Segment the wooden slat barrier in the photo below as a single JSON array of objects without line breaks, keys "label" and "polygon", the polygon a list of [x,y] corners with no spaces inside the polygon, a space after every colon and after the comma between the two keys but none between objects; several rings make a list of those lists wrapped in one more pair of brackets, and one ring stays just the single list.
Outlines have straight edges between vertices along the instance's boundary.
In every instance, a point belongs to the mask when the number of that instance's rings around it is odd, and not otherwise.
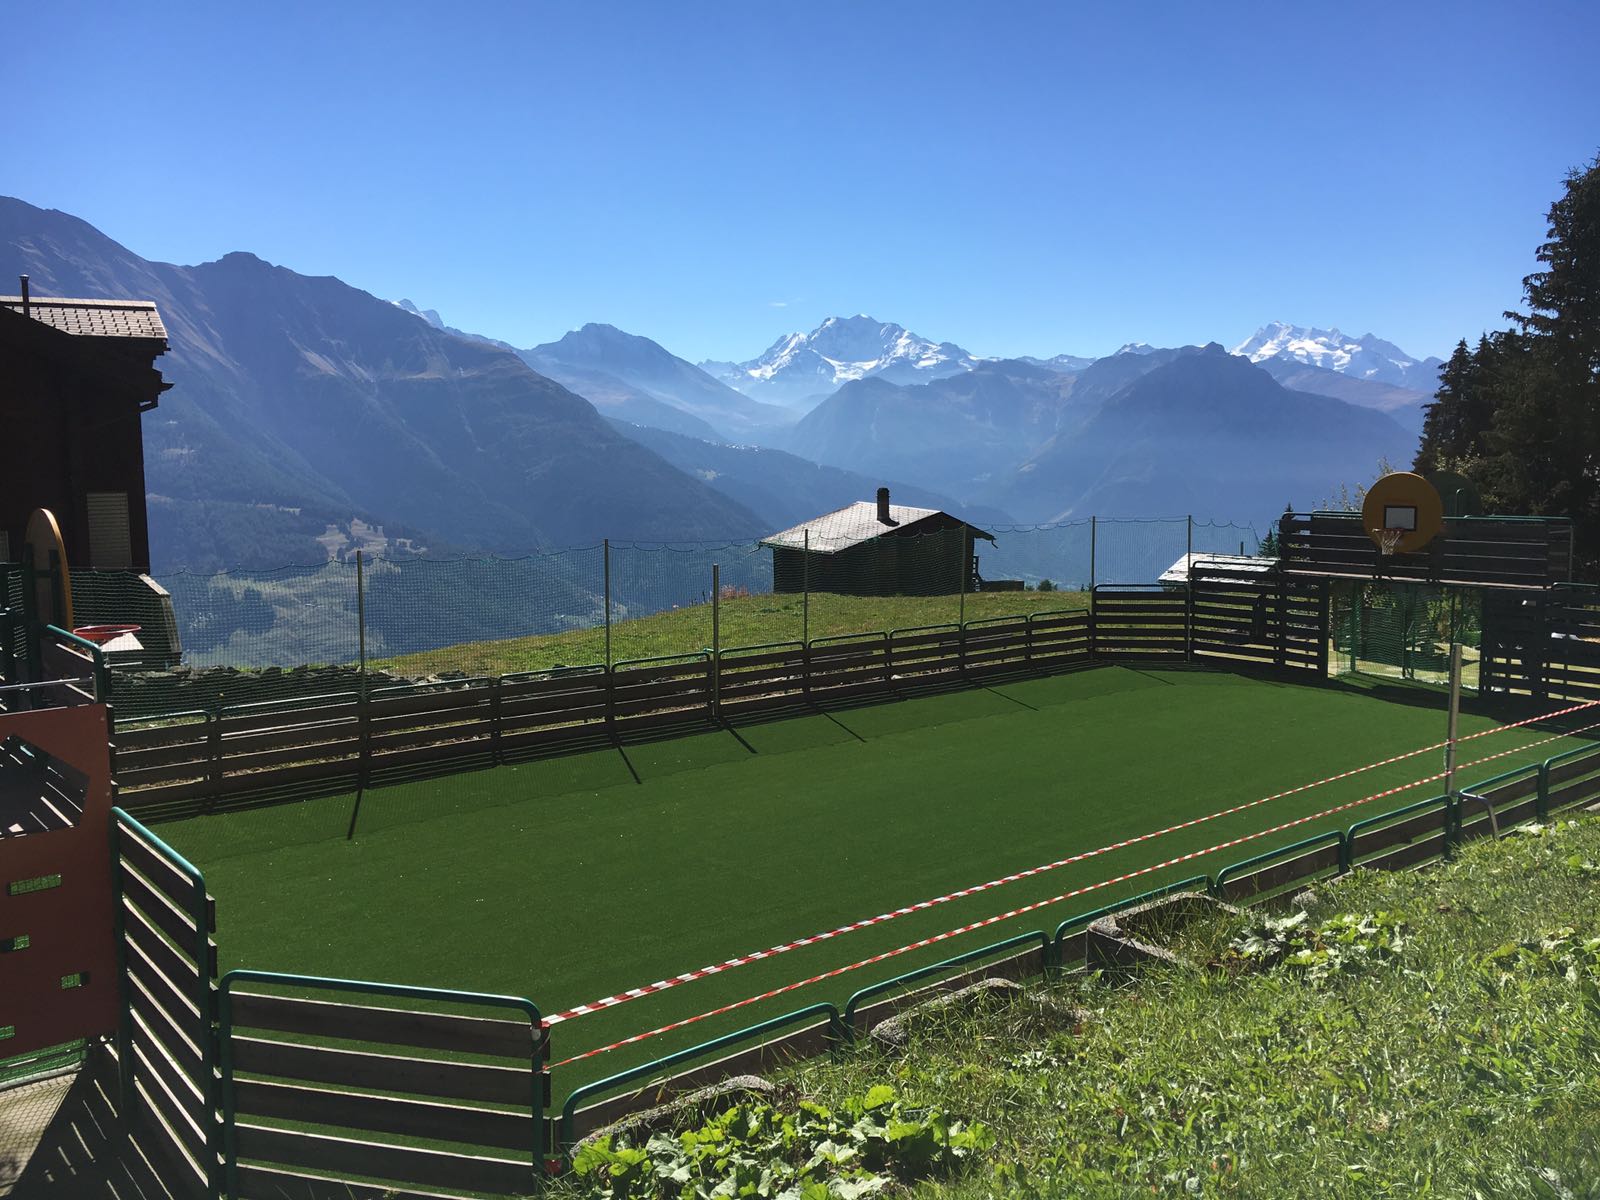
[{"label": "wooden slat barrier", "polygon": [[1195,657],[1326,673],[1329,597],[1327,581],[1288,578],[1280,575],[1250,577],[1198,572],[1191,579],[1191,645]]},{"label": "wooden slat barrier", "polygon": [[1184,590],[1154,587],[1099,587],[1092,594],[1093,647],[1095,656],[1117,660],[1162,660],[1181,661],[1187,656],[1188,600]]},{"label": "wooden slat barrier", "polygon": [[[935,627],[856,635],[660,660],[517,675],[378,689],[364,707],[350,694],[141,718],[119,723],[115,737],[123,807],[153,820],[187,816],[218,807],[243,807],[334,792],[402,776],[432,765],[454,770],[602,746],[624,738],[667,735],[703,723],[801,704],[845,702],[1027,673],[1068,669],[1089,662],[1094,645],[1090,612],[1061,611]],[[1147,606],[1118,606],[1107,650],[1125,644],[1134,655],[1151,651]],[[1169,614],[1173,600],[1158,592],[1157,611]],[[1157,633],[1154,641],[1170,650],[1168,633]]]},{"label": "wooden slat barrier", "polygon": [[[517,998],[234,971],[222,981],[220,997],[226,1175],[239,1200],[274,1196],[339,1197],[420,1188],[525,1196],[538,1190],[545,1168],[548,1041],[536,1006]],[[473,1010],[486,1016],[424,1008],[425,1003]]]},{"label": "wooden slat barrier", "polygon": [[1540,700],[1600,700],[1600,593],[1589,587],[1562,587],[1538,595],[1490,593],[1484,595],[1480,672],[1480,687],[1486,691],[1531,697]]},{"label": "wooden slat barrier", "polygon": [[124,1112],[137,1113],[172,1163],[170,1185],[178,1195],[212,1196],[220,1184],[220,1133],[214,1071],[215,967],[214,906],[197,871],[121,810],[113,810],[115,902],[124,1003],[118,1050]]},{"label": "wooden slat barrier", "polygon": [[1279,525],[1280,551],[1286,572],[1329,578],[1376,578],[1514,588],[1542,589],[1571,579],[1571,524],[1561,519],[1505,518],[1447,518],[1431,544],[1416,553],[1381,557],[1357,512],[1284,513]]}]

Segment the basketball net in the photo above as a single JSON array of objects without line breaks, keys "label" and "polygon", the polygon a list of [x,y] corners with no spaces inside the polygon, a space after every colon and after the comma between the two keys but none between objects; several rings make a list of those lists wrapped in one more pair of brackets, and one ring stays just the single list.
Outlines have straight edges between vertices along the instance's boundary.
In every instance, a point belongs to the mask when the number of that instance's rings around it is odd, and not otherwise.
[{"label": "basketball net", "polygon": [[1374,532],[1382,556],[1392,556],[1395,552],[1406,530],[1398,528],[1383,528]]}]

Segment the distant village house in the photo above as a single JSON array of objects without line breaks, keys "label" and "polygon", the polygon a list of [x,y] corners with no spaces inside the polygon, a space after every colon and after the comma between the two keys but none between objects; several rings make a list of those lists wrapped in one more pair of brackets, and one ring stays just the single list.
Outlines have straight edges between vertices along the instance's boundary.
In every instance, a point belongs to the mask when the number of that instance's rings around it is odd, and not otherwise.
[{"label": "distant village house", "polygon": [[993,542],[995,536],[943,511],[890,504],[889,488],[879,488],[875,502],[861,501],[762,539],[761,544],[773,550],[774,591],[793,594],[805,590],[862,596],[933,595],[981,590],[982,582],[974,549],[977,538]]}]

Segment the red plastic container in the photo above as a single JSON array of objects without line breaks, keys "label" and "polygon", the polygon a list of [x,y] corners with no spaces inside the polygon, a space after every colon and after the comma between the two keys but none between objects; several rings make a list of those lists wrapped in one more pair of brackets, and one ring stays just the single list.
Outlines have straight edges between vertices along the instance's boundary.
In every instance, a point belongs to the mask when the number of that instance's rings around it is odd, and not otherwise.
[{"label": "red plastic container", "polygon": [[123,634],[136,634],[141,631],[142,626],[129,624],[104,624],[78,627],[71,630],[74,635],[103,646]]}]

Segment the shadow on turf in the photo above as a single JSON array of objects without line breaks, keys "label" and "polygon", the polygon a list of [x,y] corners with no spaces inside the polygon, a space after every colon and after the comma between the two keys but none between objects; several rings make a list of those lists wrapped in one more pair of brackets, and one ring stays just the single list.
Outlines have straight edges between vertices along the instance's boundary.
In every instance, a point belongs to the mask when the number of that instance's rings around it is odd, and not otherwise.
[{"label": "shadow on turf", "polygon": [[[748,754],[761,754],[756,738],[741,732],[806,717],[818,717],[857,742],[869,739],[841,718],[854,711],[947,694],[985,692],[1027,709],[1034,705],[998,689],[1005,685],[1118,667],[1155,683],[1173,686],[1174,680],[1163,677],[1177,672],[1237,676],[1260,684],[1326,688],[1371,696],[1384,701],[1443,712],[1446,698],[1440,689],[1428,685],[1366,679],[1318,678],[1305,671],[1273,671],[1210,661],[1204,664],[1162,663],[1159,675],[1130,664],[1095,662],[1064,671],[1010,671],[966,678],[935,677],[898,679],[870,691],[832,698],[825,691],[764,703],[758,710],[737,710],[717,721],[701,708],[643,730],[613,732],[600,723],[575,727],[560,741],[496,753],[494,747],[475,744],[468,750],[435,761],[369,771],[364,778],[357,764],[322,779],[274,789],[177,803],[133,812],[151,824],[203,815],[245,811],[421,782],[502,765],[516,765],[609,750],[617,750],[636,784],[655,771],[642,771],[628,752],[693,735],[727,733]],[[1493,695],[1463,697],[1462,712],[1500,721],[1521,720],[1566,705],[1562,702]],[[1592,723],[1591,709],[1552,721],[1548,728],[1600,741],[1600,731],[1583,731],[1578,727]]]}]

